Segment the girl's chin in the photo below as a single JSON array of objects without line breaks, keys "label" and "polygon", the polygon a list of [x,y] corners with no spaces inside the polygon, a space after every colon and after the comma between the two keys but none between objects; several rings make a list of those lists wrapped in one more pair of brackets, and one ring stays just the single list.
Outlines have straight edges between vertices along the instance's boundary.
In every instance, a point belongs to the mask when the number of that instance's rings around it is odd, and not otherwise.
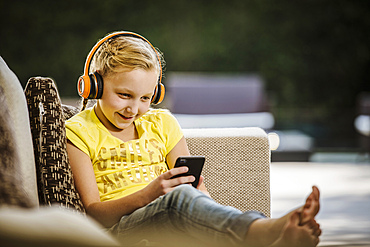
[{"label": "girl's chin", "polygon": [[122,121],[118,121],[113,124],[116,128],[123,129],[127,128],[128,127],[133,124],[133,120],[131,121],[124,121],[120,120]]},{"label": "girl's chin", "polygon": [[122,121],[122,120],[118,122],[117,122],[113,125],[118,129],[122,130],[126,129],[131,126],[134,122],[134,121],[133,117],[132,119],[126,121]]}]

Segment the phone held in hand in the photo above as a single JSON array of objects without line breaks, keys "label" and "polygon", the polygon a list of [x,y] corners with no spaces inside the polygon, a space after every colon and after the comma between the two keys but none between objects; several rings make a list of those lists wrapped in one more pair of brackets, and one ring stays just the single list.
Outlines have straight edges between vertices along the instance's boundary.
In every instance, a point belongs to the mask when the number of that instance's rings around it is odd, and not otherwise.
[{"label": "phone held in hand", "polygon": [[177,168],[175,167],[187,166],[189,169],[187,173],[180,174],[173,177],[174,178],[183,176],[187,176],[191,175],[195,177],[195,181],[193,183],[192,181],[192,186],[196,188],[198,186],[200,177],[204,164],[205,160],[205,156],[182,156],[177,159],[174,167]]}]

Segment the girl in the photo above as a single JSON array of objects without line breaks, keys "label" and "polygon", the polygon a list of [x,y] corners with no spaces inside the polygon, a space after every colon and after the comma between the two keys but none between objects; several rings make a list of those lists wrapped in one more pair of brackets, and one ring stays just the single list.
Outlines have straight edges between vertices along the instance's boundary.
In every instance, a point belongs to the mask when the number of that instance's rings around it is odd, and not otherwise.
[{"label": "girl", "polygon": [[180,127],[175,118],[167,110],[150,109],[150,104],[159,102],[164,86],[160,83],[162,76],[163,56],[143,36],[128,32],[118,32],[109,35],[99,41],[89,54],[85,67],[85,75],[79,80],[79,94],[85,98],[98,98],[97,103],[91,108],[84,110],[66,122],[68,143],[67,149],[76,185],[87,213],[106,227],[126,244],[131,245],[143,239],[167,245],[182,246],[196,245],[227,246],[231,245],[252,246],[317,246],[321,231],[314,218],[319,210],[319,191],[315,186],[303,206],[278,219],[267,219],[262,214],[252,211],[244,213],[234,208],[220,205],[211,199],[201,178],[197,189],[187,184],[194,181],[194,176],[172,177],[187,172],[187,167],[173,168],[176,160],[180,156],[190,156],[188,148]]}]

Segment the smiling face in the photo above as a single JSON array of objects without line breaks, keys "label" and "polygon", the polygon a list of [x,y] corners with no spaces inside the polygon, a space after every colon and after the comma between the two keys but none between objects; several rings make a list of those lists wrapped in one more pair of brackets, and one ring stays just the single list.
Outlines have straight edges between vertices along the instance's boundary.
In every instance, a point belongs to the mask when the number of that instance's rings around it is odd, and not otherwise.
[{"label": "smiling face", "polygon": [[98,102],[95,111],[98,117],[105,127],[110,131],[118,132],[133,128],[134,126],[134,121],[139,118],[147,112],[150,106],[151,101],[158,79],[158,73],[155,69],[149,70],[140,69],[128,70],[127,69],[120,72],[114,73],[103,77],[104,85],[102,98],[98,100]]}]

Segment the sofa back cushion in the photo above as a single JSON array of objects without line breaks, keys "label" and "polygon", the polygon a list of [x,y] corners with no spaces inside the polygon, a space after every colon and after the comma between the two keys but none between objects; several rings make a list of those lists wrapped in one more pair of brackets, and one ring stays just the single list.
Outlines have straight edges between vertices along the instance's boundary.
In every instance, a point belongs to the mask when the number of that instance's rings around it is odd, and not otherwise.
[{"label": "sofa back cushion", "polygon": [[54,82],[51,78],[35,77],[28,80],[25,91],[29,112],[36,165],[37,181],[40,204],[44,204],[48,205],[57,204],[61,207],[76,210],[84,213],[85,211],[77,191],[75,188],[66,148],[65,118],[63,112],[60,99],[57,88]]},{"label": "sofa back cushion", "polygon": [[[0,106],[5,112],[5,103],[9,114],[5,121],[12,127],[12,140],[14,147],[14,152],[19,156],[16,172],[20,178],[18,186],[22,186],[24,192],[33,205],[37,205],[38,203],[37,190],[35,172],[35,167],[31,134],[27,106],[22,87],[17,77],[10,69],[2,58],[0,56],[0,85],[2,88],[2,92],[3,102]],[[1,156],[1,160],[5,157]]]},{"label": "sofa back cushion", "polygon": [[20,169],[20,159],[19,154],[17,151],[16,141],[14,135],[14,127],[3,89],[0,84],[0,156],[0,206],[11,206],[30,207],[34,206],[24,190],[24,186],[22,186],[22,179]]}]

